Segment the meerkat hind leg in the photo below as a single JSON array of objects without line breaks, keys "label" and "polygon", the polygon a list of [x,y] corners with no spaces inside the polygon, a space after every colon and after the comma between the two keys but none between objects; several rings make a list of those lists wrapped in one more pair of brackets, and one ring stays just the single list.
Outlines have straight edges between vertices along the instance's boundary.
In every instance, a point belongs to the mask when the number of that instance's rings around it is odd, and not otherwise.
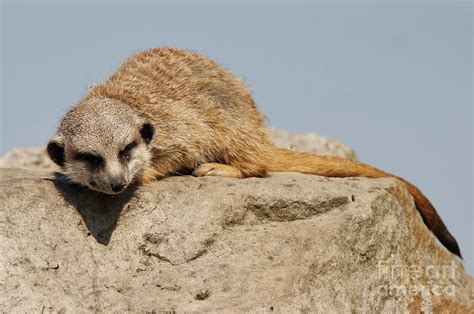
[{"label": "meerkat hind leg", "polygon": [[207,176],[218,176],[236,178],[244,178],[244,175],[241,170],[233,166],[223,164],[215,163],[206,163],[201,165],[193,171],[193,175],[198,177]]}]

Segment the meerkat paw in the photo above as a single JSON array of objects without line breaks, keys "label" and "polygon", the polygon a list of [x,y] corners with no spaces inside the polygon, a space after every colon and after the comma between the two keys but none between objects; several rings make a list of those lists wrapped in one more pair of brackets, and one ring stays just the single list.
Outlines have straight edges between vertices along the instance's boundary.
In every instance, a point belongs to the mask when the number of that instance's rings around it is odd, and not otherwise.
[{"label": "meerkat paw", "polygon": [[193,171],[193,175],[197,177],[208,176],[218,176],[236,178],[243,178],[243,174],[239,169],[232,166],[216,163],[207,163],[203,164]]}]

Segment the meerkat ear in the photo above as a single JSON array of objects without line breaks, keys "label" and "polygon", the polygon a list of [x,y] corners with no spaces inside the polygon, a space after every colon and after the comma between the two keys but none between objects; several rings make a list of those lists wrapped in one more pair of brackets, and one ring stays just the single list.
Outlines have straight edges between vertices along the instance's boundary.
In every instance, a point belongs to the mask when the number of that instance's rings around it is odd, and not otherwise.
[{"label": "meerkat ear", "polygon": [[154,127],[149,123],[144,123],[141,128],[140,131],[141,136],[146,144],[148,145],[151,141],[153,137],[154,133]]},{"label": "meerkat ear", "polygon": [[62,142],[59,138],[55,138],[48,142],[47,149],[48,154],[53,161],[60,166],[63,166],[65,162],[65,159],[64,146]]}]

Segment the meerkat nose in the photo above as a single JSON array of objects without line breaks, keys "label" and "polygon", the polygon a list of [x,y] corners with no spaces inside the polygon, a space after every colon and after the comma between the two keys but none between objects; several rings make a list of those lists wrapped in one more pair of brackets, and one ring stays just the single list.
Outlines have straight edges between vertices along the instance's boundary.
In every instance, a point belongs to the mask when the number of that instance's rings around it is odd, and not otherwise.
[{"label": "meerkat nose", "polygon": [[115,178],[110,181],[110,186],[112,191],[118,193],[116,192],[121,192],[125,187],[125,181],[123,177],[117,177],[119,178]]}]

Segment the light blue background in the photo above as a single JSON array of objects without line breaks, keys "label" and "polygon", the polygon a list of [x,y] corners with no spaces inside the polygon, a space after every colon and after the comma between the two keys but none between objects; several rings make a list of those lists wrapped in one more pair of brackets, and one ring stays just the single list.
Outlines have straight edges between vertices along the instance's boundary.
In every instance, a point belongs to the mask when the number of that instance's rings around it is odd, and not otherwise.
[{"label": "light blue background", "polygon": [[437,208],[450,230],[459,241],[470,273],[474,273],[473,252],[472,81],[472,3],[465,2],[375,4],[370,2],[275,4],[266,3],[150,4],[134,2],[71,3],[4,2],[2,6],[2,70],[1,155],[13,147],[44,145],[53,134],[62,115],[86,93],[88,86],[107,78],[126,57],[135,52],[147,48],[165,46],[187,48],[204,53],[247,81],[257,102],[269,120],[269,125],[297,132],[315,132],[342,140],[355,149],[362,161],[406,178],[421,188]]}]

